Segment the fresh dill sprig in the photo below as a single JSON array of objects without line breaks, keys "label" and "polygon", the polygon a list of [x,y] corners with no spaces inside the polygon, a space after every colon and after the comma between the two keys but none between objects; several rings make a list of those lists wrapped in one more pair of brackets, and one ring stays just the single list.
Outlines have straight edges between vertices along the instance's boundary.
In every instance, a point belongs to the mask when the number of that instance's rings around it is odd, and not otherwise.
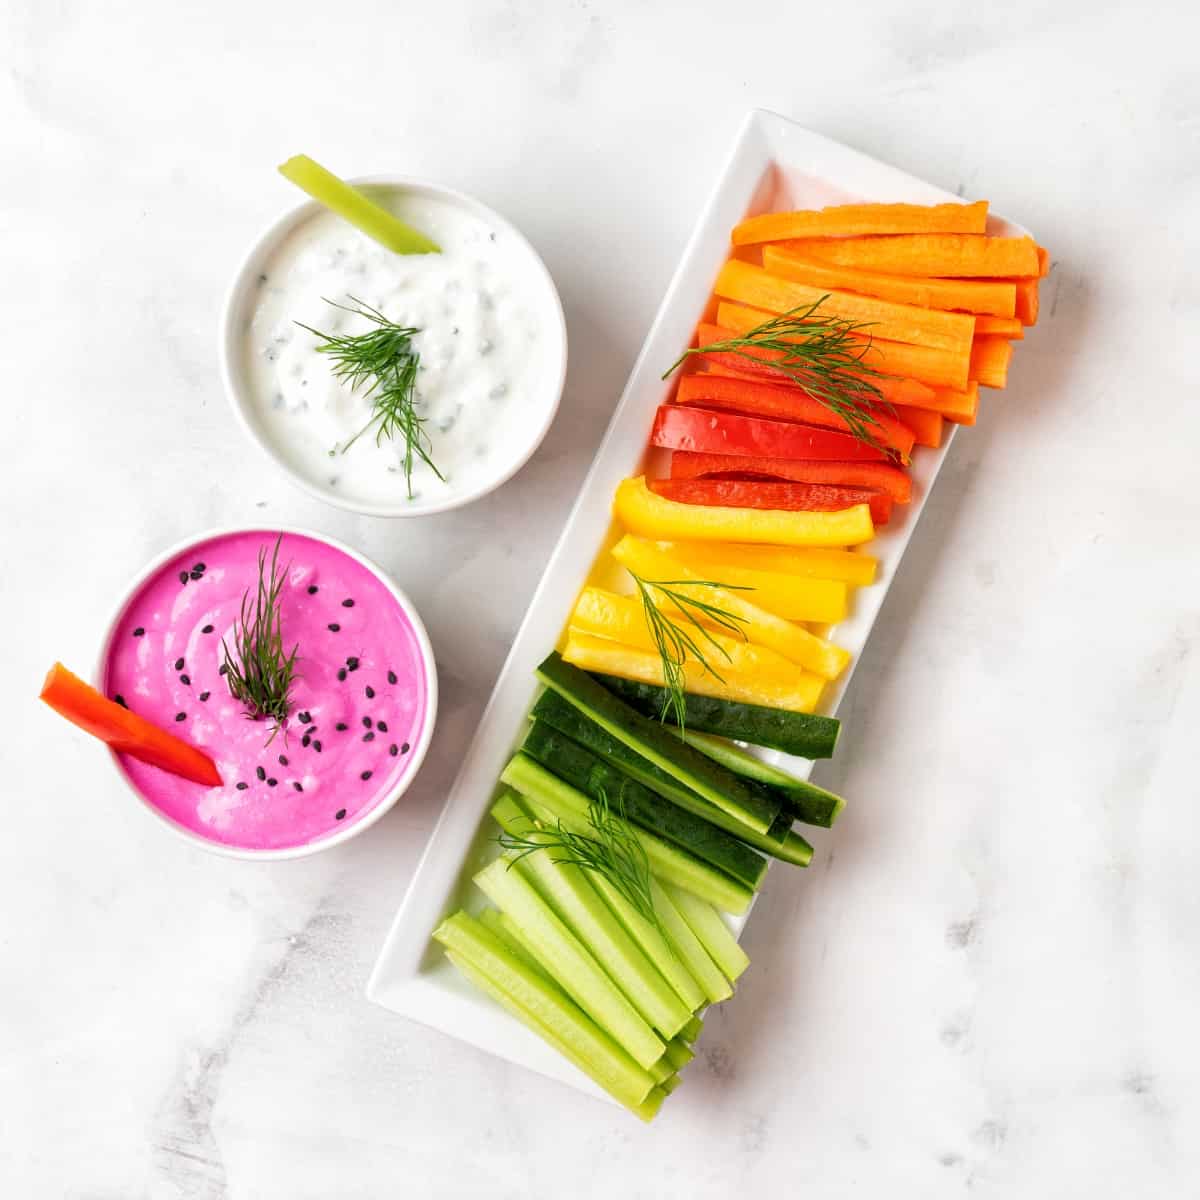
[{"label": "fresh dill sprig", "polygon": [[[803,387],[808,394],[841,419],[856,438],[872,446],[885,449],[870,427],[880,424],[868,404],[887,405],[878,386],[870,381],[882,374],[864,361],[871,348],[870,334],[861,335],[868,325],[818,313],[821,305],[828,297],[824,296],[810,305],[799,307],[769,319],[739,335],[685,350],[661,377],[666,380],[689,356],[724,353],[747,359],[760,368],[764,363]],[[770,351],[770,358],[755,352]]]},{"label": "fresh dill sprig", "polygon": [[515,852],[510,867],[527,855],[543,849],[551,851],[555,862],[571,864],[603,877],[645,918],[657,926],[660,922],[654,907],[649,861],[644,846],[626,817],[622,803],[619,812],[614,812],[608,802],[606,793],[601,788],[597,797],[591,799],[588,811],[588,823],[593,833],[581,833],[568,828],[560,818],[553,826],[535,820],[529,834],[513,834],[503,831],[497,840],[503,849]]},{"label": "fresh dill sprig", "polygon": [[[689,655],[708,673],[722,683],[724,679],[708,660],[704,649],[697,639],[697,634],[729,662],[731,656],[702,622],[701,617],[743,639],[746,635],[742,627],[748,620],[679,588],[703,588],[745,591],[754,589],[705,580],[648,580],[631,571],[643,607],[645,620],[661,660],[665,691],[661,720],[671,713],[677,726],[682,730],[686,725],[685,664]],[[669,603],[688,625],[674,619],[664,609],[663,602]],[[655,592],[662,598],[656,601]]]},{"label": "fresh dill sprig", "polygon": [[291,706],[290,693],[296,678],[297,644],[289,652],[284,649],[281,625],[281,597],[284,575],[278,570],[278,556],[282,539],[281,533],[276,540],[268,571],[265,547],[260,549],[258,557],[258,582],[252,601],[250,588],[243,595],[239,619],[233,630],[234,644],[233,651],[222,638],[224,674],[230,694],[244,705],[247,718],[272,720],[274,725],[266,745],[270,744],[288,717]]},{"label": "fresh dill sprig", "polygon": [[343,454],[365,433],[374,428],[376,445],[401,437],[404,442],[404,471],[409,500],[413,498],[412,473],[417,460],[423,461],[443,482],[444,477],[431,458],[432,445],[424,428],[425,420],[416,409],[416,383],[420,357],[411,339],[421,330],[392,323],[379,310],[350,295],[351,305],[325,302],[368,321],[375,327],[358,335],[326,334],[300,322],[295,323],[321,340],[316,351],[331,356],[333,375],[353,392],[365,385],[364,397],[372,402],[372,414],[366,425],[337,450]]}]

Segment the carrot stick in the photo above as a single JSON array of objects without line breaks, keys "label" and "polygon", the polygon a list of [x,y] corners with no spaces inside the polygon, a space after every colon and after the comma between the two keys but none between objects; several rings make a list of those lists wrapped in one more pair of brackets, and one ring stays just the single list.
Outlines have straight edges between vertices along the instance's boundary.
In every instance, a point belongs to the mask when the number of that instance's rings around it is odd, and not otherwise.
[{"label": "carrot stick", "polygon": [[669,471],[672,479],[688,479],[715,476],[763,476],[804,483],[868,488],[888,493],[897,504],[911,501],[912,485],[909,475],[902,469],[887,463],[849,462],[771,458],[758,458],[748,462],[744,456],[683,451],[674,451]]},{"label": "carrot stick", "polygon": [[[964,350],[953,352],[889,341],[880,338],[862,339],[864,365],[891,376],[912,379],[931,385],[965,389],[968,380],[969,352]],[[741,335],[762,322],[763,316],[759,311],[722,302],[718,308],[717,320],[721,327]],[[735,356],[731,366],[747,360]],[[711,326],[701,327],[711,331]],[[719,340],[711,337],[707,341]]]},{"label": "carrot stick", "polygon": [[797,238],[916,233],[954,233],[983,234],[986,227],[988,205],[986,200],[967,204],[953,203],[925,206],[899,203],[889,204],[852,204],[813,210],[763,214],[745,219],[734,228],[731,239],[735,246]]},{"label": "carrot stick", "polygon": [[1001,336],[1011,340],[1022,340],[1024,336],[1024,327],[1020,319],[1014,316],[1005,318],[989,316],[981,316],[976,318],[976,335],[984,334]]},{"label": "carrot stick", "polygon": [[879,526],[889,522],[893,503],[891,495],[869,489],[788,482],[752,480],[712,479],[655,479],[647,482],[652,493],[677,503],[728,508],[787,511],[824,512],[842,511],[861,504],[868,504],[873,525]]},{"label": "carrot stick", "polygon": [[941,414],[918,408],[907,408],[897,412],[898,418],[910,428],[918,445],[937,448],[942,442],[944,420]]},{"label": "carrot stick", "polygon": [[933,403],[920,406],[939,413],[947,420],[958,424],[973,425],[977,416],[979,396],[979,384],[975,381],[970,381],[965,391],[948,388],[935,388],[935,399]]},{"label": "carrot stick", "polygon": [[784,242],[765,246],[762,253],[764,266],[774,274],[823,289],[839,289],[921,307],[1009,317],[1015,315],[1015,286],[1010,282],[934,278],[892,275],[842,266],[812,258],[807,254],[805,242]]},{"label": "carrot stick", "polygon": [[55,663],[47,675],[39,697],[58,713],[90,734],[105,742],[116,752],[124,753],[196,783],[211,787],[221,786],[222,780],[212,759],[199,750],[104,696],[59,663]]},{"label": "carrot stick", "polygon": [[[764,416],[822,426],[847,432],[854,432],[849,421],[798,387],[785,387],[703,373],[684,376],[680,381],[674,400],[680,404],[698,404],[728,409],[754,416]],[[906,458],[914,445],[911,430],[885,412],[877,412],[868,430],[875,440],[898,451]]]},{"label": "carrot stick", "polygon": [[1032,326],[1036,324],[1039,313],[1039,279],[1035,278],[1013,280],[1016,286],[1016,316],[1022,321],[1023,325]]},{"label": "carrot stick", "polygon": [[1049,274],[1051,266],[1051,259],[1049,251],[1045,247],[1037,246],[1036,249],[1038,260],[1038,278],[1044,278]]},{"label": "carrot stick", "polygon": [[996,388],[1005,388],[1007,372],[1012,353],[1012,346],[1006,338],[989,336],[976,339],[971,356],[970,372],[971,378],[978,381],[981,385]]},{"label": "carrot stick", "polygon": [[902,275],[965,278],[1000,278],[1037,276],[1039,268],[1035,242],[1029,237],[1008,238],[949,234],[912,234],[895,236],[814,240],[806,243],[806,253],[811,257],[839,265]]},{"label": "carrot stick", "polygon": [[778,277],[752,264],[731,258],[722,268],[714,286],[715,295],[777,314],[820,303],[819,313],[869,325],[871,334],[885,339],[947,350],[960,350],[969,345],[974,333],[974,316],[969,314],[951,313],[815,287]]}]

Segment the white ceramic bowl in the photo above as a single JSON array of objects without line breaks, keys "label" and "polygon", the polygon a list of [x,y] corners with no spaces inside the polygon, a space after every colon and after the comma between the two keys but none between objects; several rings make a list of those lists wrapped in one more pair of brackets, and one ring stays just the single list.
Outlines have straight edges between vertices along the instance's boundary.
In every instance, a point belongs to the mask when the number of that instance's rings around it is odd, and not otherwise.
[{"label": "white ceramic bowl", "polygon": [[527,259],[530,279],[535,281],[539,307],[546,315],[547,366],[538,393],[530,396],[521,428],[524,438],[514,440],[506,456],[496,458],[489,472],[471,486],[425,500],[377,504],[357,501],[303,474],[290,463],[261,424],[253,404],[242,339],[245,325],[253,310],[259,275],[274,250],[287,235],[323,209],[312,200],[288,210],[260,235],[244,257],[225,300],[219,328],[219,357],[225,389],[241,426],[249,436],[297,485],[330,505],[371,516],[404,517],[428,515],[456,508],[478,499],[504,484],[529,460],[546,435],[557,412],[565,378],[567,358],[567,331],[560,298],[547,268],[534,248],[512,224],[476,199],[455,190],[406,176],[381,175],[350,179],[355,186],[379,186],[404,189],[457,206],[505,231]]},{"label": "white ceramic bowl", "polygon": [[109,751],[115,771],[143,809],[188,843],[225,856],[260,861],[302,858],[344,843],[380,820],[396,803],[416,778],[432,738],[438,707],[438,682],[434,653],[423,622],[411,600],[376,563],[339,540],[308,529],[288,527],[261,527],[252,525],[213,528],[172,545],[146,565],[129,584],[108,621],[93,677],[94,686],[103,690],[110,649],[126,610],[145,585],[170,561],[207,542],[233,535],[261,532],[272,537],[279,533],[312,539],[335,549],[362,566],[381,583],[408,619],[416,639],[426,687],[426,705],[424,721],[408,755],[406,772],[394,790],[330,835],[302,845],[265,849],[255,849],[225,844],[200,835],[176,822],[143,794],[126,773],[116,752]]}]

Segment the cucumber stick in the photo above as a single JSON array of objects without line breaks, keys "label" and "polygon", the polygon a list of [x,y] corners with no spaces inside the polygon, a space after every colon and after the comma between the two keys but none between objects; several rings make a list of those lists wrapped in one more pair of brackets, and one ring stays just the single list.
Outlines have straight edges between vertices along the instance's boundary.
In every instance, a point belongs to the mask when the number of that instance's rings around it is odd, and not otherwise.
[{"label": "cucumber stick", "polygon": [[620,741],[699,793],[710,802],[759,833],[765,833],[779,813],[762,795],[751,790],[737,775],[722,768],[705,755],[682,743],[656,721],[647,719],[582,670],[565,662],[557,652],[552,652],[537,669],[538,677],[571,704],[583,711]]},{"label": "cucumber stick", "polygon": [[669,885],[663,885],[674,904],[712,959],[730,982],[734,982],[747,968],[750,960],[715,909],[690,894],[674,888]]},{"label": "cucumber stick", "polygon": [[652,878],[651,887],[655,911],[673,948],[703,990],[709,1002],[720,1002],[732,996],[732,988],[726,977],[713,961],[680,912],[661,885]]},{"label": "cucumber stick", "polygon": [[743,776],[757,787],[776,794],[791,817],[804,823],[830,828],[846,804],[843,798],[808,781],[799,779],[764,762],[735,744],[724,739],[690,730],[676,731],[682,739],[724,766]]},{"label": "cucumber stick", "polygon": [[[802,757],[813,759],[832,757],[841,725],[835,718],[713,698],[687,693],[685,697],[685,724],[686,728],[776,749]],[[656,718],[664,713],[665,688],[608,675],[596,675],[595,679],[611,694],[620,698],[645,717]],[[672,721],[672,711],[667,707],[665,720]]]},{"label": "cucumber stick", "polygon": [[647,1073],[560,990],[530,969],[480,923],[461,911],[446,919],[433,935],[446,949],[456,966],[478,986],[567,1057],[620,1103],[635,1110],[650,1094],[654,1082]]},{"label": "cucumber stick", "polygon": [[503,857],[494,861],[475,876],[475,882],[501,911],[509,915],[542,965],[563,990],[643,1068],[647,1068],[664,1054],[665,1046],[582,944],[539,895],[526,878],[510,869],[511,861]]},{"label": "cucumber stick", "polygon": [[[522,855],[517,867],[586,947],[645,1020],[669,1039],[680,1030],[691,1014],[590,883],[587,872],[574,863],[556,861],[554,851],[545,849]],[[515,836],[528,836],[541,827],[522,812],[511,797],[505,797],[493,807],[492,814],[505,832]]]},{"label": "cucumber stick", "polygon": [[766,868],[766,860],[741,841],[708,821],[666,800],[621,772],[617,768],[544,723],[535,721],[527,733],[521,749],[558,777],[595,800],[602,800],[630,821],[675,844],[754,890],[758,888]]},{"label": "cucumber stick", "polygon": [[765,835],[758,833],[715,806],[643,757],[634,752],[552,690],[546,690],[536,702],[532,714],[536,722],[542,722],[591,751],[596,756],[614,764],[624,773],[659,795],[716,825],[764,853],[796,865],[808,866],[814,849],[806,840],[791,831],[791,816],[781,812]]},{"label": "cucumber stick", "polygon": [[[752,896],[750,889],[670,843],[636,827],[630,827],[645,850],[651,871],[662,878],[702,897],[725,911],[738,914],[746,911]],[[587,820],[590,804],[587,796],[560,780],[527,755],[518,752],[501,773],[501,780],[522,795],[539,801],[559,815],[565,811]]]}]

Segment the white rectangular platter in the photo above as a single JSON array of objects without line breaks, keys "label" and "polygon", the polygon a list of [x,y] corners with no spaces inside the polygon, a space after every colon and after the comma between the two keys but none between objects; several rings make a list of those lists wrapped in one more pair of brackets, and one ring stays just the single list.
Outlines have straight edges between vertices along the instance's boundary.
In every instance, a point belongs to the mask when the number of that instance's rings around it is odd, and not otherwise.
[{"label": "white rectangular platter", "polygon": [[[671,388],[659,377],[690,341],[707,303],[715,276],[728,255],[730,228],[748,214],[860,201],[936,203],[958,198],[776,115],[758,109],[748,115],[714,191],[707,202],[645,342],[605,436],[507,658],[478,729],[370,978],[367,991],[370,1000],[506,1059],[606,1099],[605,1094],[573,1066],[461,978],[429,938],[443,917],[460,906],[480,907],[470,876],[497,852],[486,815],[504,765],[525,732],[527,714],[537,694],[534,668],[558,642],[568,615],[610,530],[610,505],[618,483],[642,465],[655,410]],[[939,470],[953,442],[956,427],[949,424],[940,449],[916,449],[913,462],[914,498],[867,548],[881,562],[877,584],[856,591],[853,614],[833,631],[834,640],[859,658]],[[835,714],[854,666],[825,692],[820,711]],[[763,757],[805,777],[812,764],[773,751]],[[992,218],[989,233],[1025,232]],[[740,932],[746,918],[731,924]]]}]

